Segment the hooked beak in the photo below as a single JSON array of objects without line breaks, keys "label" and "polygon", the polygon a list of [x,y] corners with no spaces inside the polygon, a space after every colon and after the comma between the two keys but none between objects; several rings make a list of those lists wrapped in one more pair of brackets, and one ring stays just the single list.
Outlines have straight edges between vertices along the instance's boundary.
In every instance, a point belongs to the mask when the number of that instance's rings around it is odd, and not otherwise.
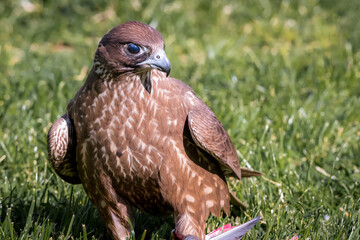
[{"label": "hooked beak", "polygon": [[168,59],[164,50],[160,49],[153,54],[146,60],[138,64],[139,66],[144,65],[148,65],[152,68],[157,69],[161,71],[165,72],[167,77],[169,76],[171,68],[171,65],[169,59]]}]

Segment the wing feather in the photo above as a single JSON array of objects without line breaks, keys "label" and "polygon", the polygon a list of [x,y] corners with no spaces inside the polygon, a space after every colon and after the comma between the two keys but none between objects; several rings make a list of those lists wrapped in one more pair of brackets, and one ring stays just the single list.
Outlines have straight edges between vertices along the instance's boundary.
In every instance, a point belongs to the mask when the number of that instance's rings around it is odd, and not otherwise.
[{"label": "wing feather", "polygon": [[201,148],[213,156],[219,163],[226,177],[227,176],[233,176],[241,179],[241,170],[237,154],[232,142],[228,134],[218,119],[212,111],[205,104],[201,102],[201,106],[189,111],[187,119],[190,132],[193,139],[196,144]]},{"label": "wing feather", "polygon": [[54,123],[51,127],[48,133],[47,140],[47,144],[48,156],[49,160],[53,167],[56,173],[64,180],[68,182],[73,184],[77,184],[81,183],[78,173],[76,163],[76,144],[75,129],[73,124],[66,114],[65,114]]}]

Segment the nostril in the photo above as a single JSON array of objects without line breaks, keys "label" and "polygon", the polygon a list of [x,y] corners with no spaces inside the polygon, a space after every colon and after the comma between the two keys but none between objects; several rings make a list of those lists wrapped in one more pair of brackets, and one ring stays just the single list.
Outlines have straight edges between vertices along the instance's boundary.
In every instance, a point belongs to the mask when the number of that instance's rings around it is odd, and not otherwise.
[{"label": "nostril", "polygon": [[156,58],[157,59],[159,60],[161,57],[160,55],[157,55]]}]

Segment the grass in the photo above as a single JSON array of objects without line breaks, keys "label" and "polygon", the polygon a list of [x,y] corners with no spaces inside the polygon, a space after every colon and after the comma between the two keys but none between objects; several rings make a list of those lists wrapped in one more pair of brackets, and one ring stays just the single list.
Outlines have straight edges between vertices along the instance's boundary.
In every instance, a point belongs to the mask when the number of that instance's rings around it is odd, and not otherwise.
[{"label": "grass", "polygon": [[[64,113],[67,103],[82,84],[92,63],[92,57],[100,37],[115,25],[130,20],[139,20],[157,27],[164,37],[168,56],[172,64],[172,75],[190,85],[218,116],[228,131],[239,153],[241,164],[264,172],[264,177],[231,183],[231,188],[249,207],[245,213],[232,209],[232,217],[215,218],[211,216],[208,221],[208,230],[227,222],[241,223],[260,214],[262,221],[251,230],[245,239],[287,239],[300,234],[303,239],[360,239],[360,233],[360,58],[359,21],[360,2],[353,0],[342,2],[326,0],[279,1],[262,0],[226,1],[162,1],[158,0],[125,2],[119,1],[71,0],[59,1],[37,0],[4,0],[0,6],[0,105],[0,239],[104,239],[108,237],[97,212],[92,206],[81,186],[70,186],[57,177],[47,162],[46,135],[51,123]],[[135,233],[139,239],[147,228],[149,237],[169,239],[173,225],[171,219],[159,219],[138,212]]]}]

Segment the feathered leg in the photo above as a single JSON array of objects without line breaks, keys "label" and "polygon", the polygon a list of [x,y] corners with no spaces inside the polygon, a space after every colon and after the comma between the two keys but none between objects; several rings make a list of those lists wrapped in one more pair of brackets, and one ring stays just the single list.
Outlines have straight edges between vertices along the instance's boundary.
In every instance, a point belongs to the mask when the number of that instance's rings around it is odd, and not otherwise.
[{"label": "feathered leg", "polygon": [[109,172],[103,151],[98,151],[99,147],[98,146],[94,147],[95,141],[89,138],[84,141],[79,143],[77,149],[77,157],[79,176],[83,184],[83,186],[90,200],[96,207],[106,225],[107,230],[114,240],[125,240],[130,234],[130,222],[134,223],[132,208],[130,203],[117,193],[117,189],[114,185],[114,179]]},{"label": "feathered leg", "polygon": [[206,220],[202,219],[202,218],[201,214],[196,214],[186,210],[182,213],[176,213],[175,211],[175,220],[175,230],[173,231],[174,237],[175,240],[191,240],[189,239],[197,240],[204,239],[205,233],[204,231],[206,226]]},{"label": "feathered leg", "polygon": [[107,231],[111,235],[113,240],[124,240],[130,236],[130,232],[131,230],[129,220],[134,226],[133,216],[131,206],[129,203],[117,196],[117,202],[104,200],[98,200],[101,198],[93,199],[93,196],[91,200],[98,210],[106,224]]}]

